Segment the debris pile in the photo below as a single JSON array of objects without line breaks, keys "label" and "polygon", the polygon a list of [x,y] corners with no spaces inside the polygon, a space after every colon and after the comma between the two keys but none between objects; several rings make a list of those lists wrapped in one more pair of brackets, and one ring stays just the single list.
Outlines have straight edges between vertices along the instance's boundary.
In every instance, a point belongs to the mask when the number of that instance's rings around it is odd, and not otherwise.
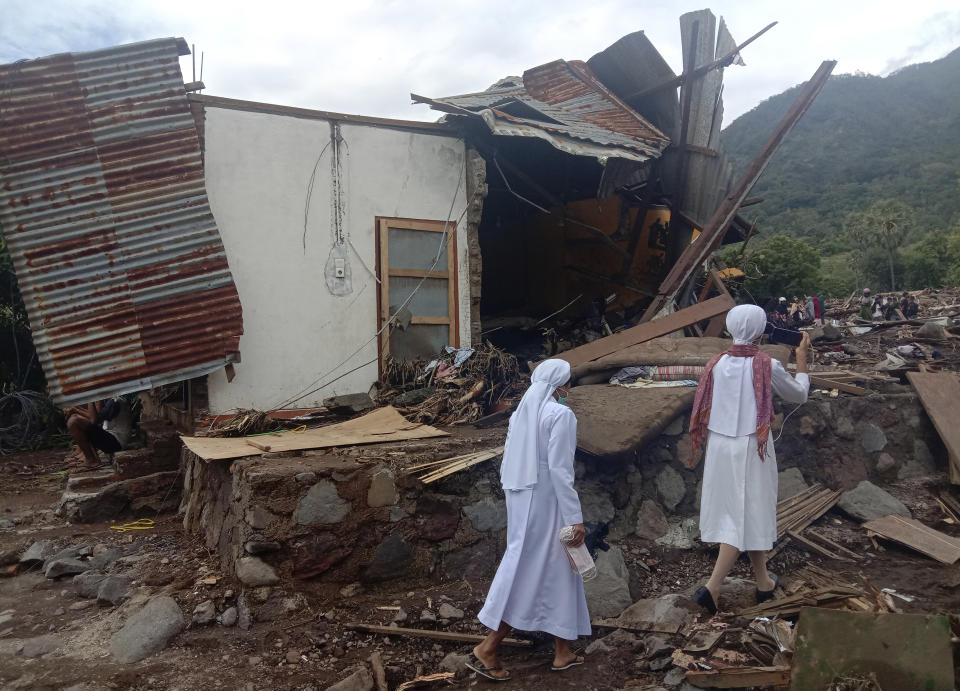
[{"label": "debris pile", "polygon": [[388,359],[382,380],[383,389],[378,398],[378,403],[393,405],[410,420],[431,424],[452,425],[473,422],[490,413],[508,409],[523,392],[524,384],[516,357],[486,342],[473,349],[457,349],[449,347],[437,358],[428,362]]}]

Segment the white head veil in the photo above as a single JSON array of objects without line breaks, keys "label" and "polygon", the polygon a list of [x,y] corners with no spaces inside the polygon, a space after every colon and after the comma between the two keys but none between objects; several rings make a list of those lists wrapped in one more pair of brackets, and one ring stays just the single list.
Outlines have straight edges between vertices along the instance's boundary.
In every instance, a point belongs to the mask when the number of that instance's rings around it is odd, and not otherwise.
[{"label": "white head veil", "polygon": [[733,338],[735,345],[747,345],[752,343],[763,334],[767,323],[767,319],[765,311],[760,306],[749,304],[735,306],[726,315],[726,328]]},{"label": "white head veil", "polygon": [[539,458],[539,424],[542,411],[556,389],[569,381],[571,368],[568,362],[558,359],[549,359],[544,361],[534,369],[531,378],[531,385],[524,394],[517,409],[511,417],[501,468],[501,481],[504,489],[526,489],[536,484]]}]

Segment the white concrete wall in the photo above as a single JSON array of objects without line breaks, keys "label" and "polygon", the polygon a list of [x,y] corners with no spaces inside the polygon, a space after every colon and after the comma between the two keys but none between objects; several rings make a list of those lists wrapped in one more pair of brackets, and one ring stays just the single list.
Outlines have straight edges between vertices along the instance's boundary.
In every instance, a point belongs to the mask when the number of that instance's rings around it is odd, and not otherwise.
[{"label": "white concrete wall", "polygon": [[[306,252],[303,246],[305,200],[309,180],[320,152],[331,138],[328,121],[207,106],[205,129],[206,187],[243,307],[244,334],[239,342],[242,360],[236,367],[236,378],[228,383],[222,370],[209,376],[210,412],[221,413],[236,408],[270,409],[307,388],[323,374],[322,384],[364,363],[372,362],[286,407],[312,407],[334,394],[366,392],[377,378],[377,283],[371,272],[376,269],[376,216],[446,221],[452,205],[451,221],[456,221],[466,210],[464,141],[452,137],[374,126],[342,123],[342,167],[345,184],[345,227],[358,254],[350,252],[354,292],[341,298],[328,292],[323,272],[332,244],[330,150],[323,155],[314,182],[307,227]],[[470,314],[466,224],[462,219],[457,229],[459,325],[461,345],[470,345]]]}]

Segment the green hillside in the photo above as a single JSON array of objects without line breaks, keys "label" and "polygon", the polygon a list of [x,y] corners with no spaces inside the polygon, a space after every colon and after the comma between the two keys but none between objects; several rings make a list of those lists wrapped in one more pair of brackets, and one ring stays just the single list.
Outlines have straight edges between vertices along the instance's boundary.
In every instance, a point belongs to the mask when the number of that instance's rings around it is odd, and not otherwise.
[{"label": "green hillside", "polygon": [[[758,218],[761,237],[783,233],[804,239],[828,257],[854,248],[841,231],[846,214],[864,210],[877,200],[891,198],[904,202],[914,213],[908,243],[914,243],[932,232],[946,232],[960,221],[960,48],[938,61],[909,66],[885,78],[862,74],[833,76],[772,161],[750,196],[764,198],[762,204],[743,210],[748,219]],[[739,172],[744,169],[796,97],[799,86],[771,98],[734,121],[722,133],[723,144]]]}]

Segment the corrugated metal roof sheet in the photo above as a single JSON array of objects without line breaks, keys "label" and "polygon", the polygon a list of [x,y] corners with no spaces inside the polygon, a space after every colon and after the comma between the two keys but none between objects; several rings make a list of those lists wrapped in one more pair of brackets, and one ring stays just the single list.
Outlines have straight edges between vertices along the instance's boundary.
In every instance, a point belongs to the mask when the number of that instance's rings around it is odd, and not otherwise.
[{"label": "corrugated metal roof sheet", "polygon": [[642,162],[659,156],[670,142],[667,137],[603,85],[584,62],[558,60],[526,71],[522,78],[523,86],[510,85],[496,86],[484,92],[434,99],[411,95],[415,101],[429,104],[439,111],[480,117],[494,134],[510,136],[533,136],[545,139],[559,149],[573,154],[594,156],[600,158],[620,158]]},{"label": "corrugated metal roof sheet", "polygon": [[184,40],[168,38],[91,52],[62,54],[0,66],[0,222],[12,257],[49,391],[56,404],[68,405],[194,377],[224,366],[237,350],[242,327],[241,305],[206,194],[197,129],[186,98],[178,57],[188,52]]}]

